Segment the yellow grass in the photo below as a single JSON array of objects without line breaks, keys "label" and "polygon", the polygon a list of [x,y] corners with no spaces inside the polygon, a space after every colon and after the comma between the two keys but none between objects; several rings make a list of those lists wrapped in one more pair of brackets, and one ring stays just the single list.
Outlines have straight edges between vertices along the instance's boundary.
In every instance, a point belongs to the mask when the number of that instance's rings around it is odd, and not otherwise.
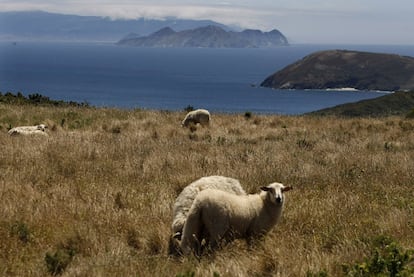
[{"label": "yellow grass", "polygon": [[[298,276],[325,271],[331,276],[342,276],[341,264],[361,261],[369,254],[373,240],[382,235],[391,237],[406,249],[414,249],[414,122],[396,117],[381,119],[349,119],[254,115],[248,120],[242,115],[213,115],[211,128],[199,128],[194,132],[180,127],[184,112],[173,112],[84,108],[62,108],[0,105],[0,276],[50,276],[45,257],[70,249],[72,256],[61,276],[172,276],[194,272],[198,276]],[[251,245],[241,240],[230,243],[212,255],[200,258],[172,258],[167,255],[173,204],[181,189],[194,180],[207,175],[223,175],[239,179],[247,192],[256,193],[260,186],[276,181],[295,186],[289,193],[282,220],[267,236]],[[49,126],[49,137],[8,137],[8,127],[46,122]]]}]

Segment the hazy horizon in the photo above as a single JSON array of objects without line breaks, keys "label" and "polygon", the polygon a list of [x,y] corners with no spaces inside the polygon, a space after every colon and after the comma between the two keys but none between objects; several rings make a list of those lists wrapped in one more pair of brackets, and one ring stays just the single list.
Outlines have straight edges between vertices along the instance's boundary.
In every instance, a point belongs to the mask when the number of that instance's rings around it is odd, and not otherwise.
[{"label": "hazy horizon", "polygon": [[301,0],[297,1],[281,0],[225,0],[209,1],[191,0],[166,0],[149,3],[145,1],[124,0],[120,1],[110,0],[95,0],[84,2],[73,0],[0,0],[0,11],[42,11],[65,14],[102,16],[117,19],[136,19],[140,18],[157,19],[164,19],[168,17],[175,17],[181,19],[207,19],[228,25],[267,31],[274,29],[280,30],[288,39],[292,43],[361,44],[379,44],[414,45],[414,39],[411,28],[414,24],[414,18],[411,14],[414,9],[414,2],[408,0],[384,1],[366,0],[362,1],[352,0],[347,1],[331,0]]}]

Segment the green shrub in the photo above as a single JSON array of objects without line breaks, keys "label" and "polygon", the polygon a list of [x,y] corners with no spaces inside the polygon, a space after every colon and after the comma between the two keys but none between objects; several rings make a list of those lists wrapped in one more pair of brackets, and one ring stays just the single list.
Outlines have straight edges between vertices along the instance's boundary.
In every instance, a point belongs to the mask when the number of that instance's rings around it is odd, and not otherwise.
[{"label": "green shrub", "polygon": [[75,253],[66,249],[59,249],[53,254],[49,253],[46,253],[45,260],[47,267],[48,271],[53,275],[58,275],[62,273],[70,263],[72,260]]},{"label": "green shrub", "polygon": [[195,110],[193,106],[189,105],[185,107],[184,110],[184,111],[188,113],[189,112]]},{"label": "green shrub", "polygon": [[74,237],[69,239],[64,243],[59,244],[56,251],[52,255],[52,253],[47,252],[45,256],[45,260],[47,268],[50,274],[55,275],[60,275],[66,268],[71,262],[74,256],[80,252],[81,246],[83,242],[79,236]]},{"label": "green shrub", "polygon": [[371,256],[361,263],[357,263],[353,265],[344,265],[343,270],[346,276],[359,276],[363,277],[367,276],[387,276],[394,277],[413,276],[414,272],[414,251],[412,250],[405,251],[395,242],[390,238],[381,236],[374,241],[374,249],[371,254]]},{"label": "green shrub", "polygon": [[244,118],[246,119],[250,119],[252,117],[252,113],[248,111],[246,113],[245,111]]},{"label": "green shrub", "polygon": [[62,100],[51,100],[50,98],[37,93],[30,94],[26,97],[20,92],[16,93],[8,92],[3,95],[0,91],[0,103],[12,104],[19,105],[27,105],[27,104],[47,106],[76,107],[87,107],[91,106],[87,102],[79,103],[72,101],[66,102]]},{"label": "green shrub", "polygon": [[30,231],[28,227],[25,223],[21,222],[17,222],[13,224],[11,228],[11,233],[12,235],[16,235],[19,239],[21,241],[24,243],[28,243],[30,240],[31,236]]},{"label": "green shrub", "polygon": [[316,273],[314,273],[310,271],[309,270],[306,274],[306,277],[328,277],[328,275],[326,271],[324,270],[320,271]]}]

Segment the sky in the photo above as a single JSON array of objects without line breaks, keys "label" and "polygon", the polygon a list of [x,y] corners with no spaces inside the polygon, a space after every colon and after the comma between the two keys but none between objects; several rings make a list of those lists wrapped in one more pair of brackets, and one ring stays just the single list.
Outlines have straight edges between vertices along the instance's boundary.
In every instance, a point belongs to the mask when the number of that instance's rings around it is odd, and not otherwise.
[{"label": "sky", "polygon": [[291,43],[304,43],[355,44],[381,44],[414,45],[414,0],[265,0],[146,0],[46,0],[0,0],[0,11],[13,11],[38,10],[68,14],[107,16],[116,19],[148,18],[155,19],[161,19],[171,16],[186,19],[210,19],[224,24],[266,31],[277,29],[283,33]]}]

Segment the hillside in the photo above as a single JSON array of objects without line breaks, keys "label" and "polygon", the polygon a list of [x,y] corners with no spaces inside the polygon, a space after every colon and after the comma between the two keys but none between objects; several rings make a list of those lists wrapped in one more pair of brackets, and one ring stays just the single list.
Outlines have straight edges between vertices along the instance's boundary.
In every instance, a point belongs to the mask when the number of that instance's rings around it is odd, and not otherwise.
[{"label": "hillside", "polygon": [[327,51],[322,51],[311,54],[298,61],[271,75],[262,82],[261,86],[282,89],[324,89],[347,88],[353,88],[361,90],[375,90],[386,91],[409,90],[414,88],[414,58],[410,57],[397,55],[343,50],[331,50]]},{"label": "hillside", "polygon": [[288,42],[284,35],[277,30],[275,30],[268,32],[264,32],[257,30],[245,30],[241,32],[227,31],[220,27],[211,25],[205,27],[201,27],[193,29],[175,32],[172,28],[167,27],[159,30],[151,35],[135,38],[125,38],[119,41],[117,45],[125,45],[141,47],[192,47],[215,48],[263,48],[274,47],[284,45],[288,45]]},{"label": "hillside", "polygon": [[[414,123],[402,117],[348,119],[329,117],[265,115],[213,114],[210,128],[183,128],[179,125],[186,112],[131,110],[72,106],[35,105],[11,101],[24,105],[0,103],[0,274],[7,277],[68,276],[281,276],[359,276],[362,269],[370,276],[389,276],[390,269],[398,276],[411,276],[414,272],[414,204],[413,198],[414,139]],[[200,259],[193,257],[175,258],[167,256],[174,200],[185,186],[198,178],[211,175],[221,175],[237,178],[248,193],[257,193],[261,186],[277,181],[295,187],[286,194],[285,208],[280,222],[265,237],[247,241],[237,240]],[[49,137],[11,137],[6,133],[10,127],[47,123]]]},{"label": "hillside", "polygon": [[373,99],[359,101],[354,103],[348,103],[329,108],[324,109],[309,113],[312,115],[329,115],[351,117],[380,117],[394,115],[407,115],[414,111],[414,91],[409,92],[397,92]]}]

